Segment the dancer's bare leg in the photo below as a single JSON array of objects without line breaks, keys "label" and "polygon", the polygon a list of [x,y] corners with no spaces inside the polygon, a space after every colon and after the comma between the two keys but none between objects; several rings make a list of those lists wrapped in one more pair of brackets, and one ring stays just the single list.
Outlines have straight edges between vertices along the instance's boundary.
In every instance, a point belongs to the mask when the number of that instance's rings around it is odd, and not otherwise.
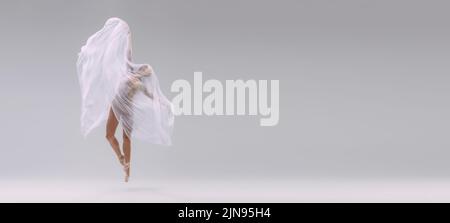
[{"label": "dancer's bare leg", "polygon": [[123,131],[123,149],[125,160],[125,169],[124,169],[126,176],[125,181],[128,181],[128,178],[130,174],[130,170],[131,152],[131,141],[129,137],[126,133],[127,132]]},{"label": "dancer's bare leg", "polygon": [[109,115],[106,126],[106,137],[114,151],[116,155],[119,160],[119,161],[123,166],[123,161],[124,157],[121,152],[120,149],[119,143],[116,138],[115,136],[115,132],[117,128],[118,124],[118,121],[111,107],[109,114]]}]

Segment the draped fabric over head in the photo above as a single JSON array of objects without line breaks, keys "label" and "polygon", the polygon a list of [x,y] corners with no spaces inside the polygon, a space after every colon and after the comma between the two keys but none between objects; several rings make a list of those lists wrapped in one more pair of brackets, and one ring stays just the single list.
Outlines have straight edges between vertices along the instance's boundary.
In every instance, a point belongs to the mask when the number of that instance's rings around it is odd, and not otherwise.
[{"label": "draped fabric over head", "polygon": [[[109,18],[102,29],[101,29],[90,37],[82,48],[78,56],[77,69],[82,98],[81,111],[81,131],[85,137],[95,128],[106,121],[111,107],[117,119],[128,136],[152,143],[166,145],[170,145],[174,120],[172,103],[162,94],[156,74],[148,64],[136,64],[131,61],[131,34],[128,24],[119,18]],[[140,76],[137,71],[145,65],[150,69],[150,75]],[[152,97],[147,96],[149,91]]]}]

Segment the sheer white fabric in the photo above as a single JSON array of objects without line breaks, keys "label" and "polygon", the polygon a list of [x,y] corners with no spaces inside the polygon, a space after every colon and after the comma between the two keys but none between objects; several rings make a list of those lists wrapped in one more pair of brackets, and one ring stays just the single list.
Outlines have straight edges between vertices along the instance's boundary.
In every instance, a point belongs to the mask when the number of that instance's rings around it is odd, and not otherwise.
[{"label": "sheer white fabric", "polygon": [[173,126],[174,122],[173,107],[170,101],[162,94],[156,74],[148,64],[136,64],[131,61],[131,34],[128,24],[119,18],[111,18],[105,23],[104,27],[89,38],[78,55],[77,69],[82,98],[81,111],[81,132],[85,137],[94,129],[106,121],[111,107],[117,119],[128,136],[155,144],[170,145]]}]

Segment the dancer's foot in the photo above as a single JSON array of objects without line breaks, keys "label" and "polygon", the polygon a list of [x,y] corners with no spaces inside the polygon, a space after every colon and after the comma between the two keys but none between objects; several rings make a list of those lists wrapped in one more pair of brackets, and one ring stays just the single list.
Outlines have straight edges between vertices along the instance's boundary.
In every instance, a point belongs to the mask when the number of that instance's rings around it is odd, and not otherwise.
[{"label": "dancer's foot", "polygon": [[129,175],[130,163],[124,163],[124,169],[123,167],[125,174],[125,182],[128,182],[130,174]]},{"label": "dancer's foot", "polygon": [[121,154],[118,158],[121,165],[124,166],[125,164],[125,157],[122,155]]}]

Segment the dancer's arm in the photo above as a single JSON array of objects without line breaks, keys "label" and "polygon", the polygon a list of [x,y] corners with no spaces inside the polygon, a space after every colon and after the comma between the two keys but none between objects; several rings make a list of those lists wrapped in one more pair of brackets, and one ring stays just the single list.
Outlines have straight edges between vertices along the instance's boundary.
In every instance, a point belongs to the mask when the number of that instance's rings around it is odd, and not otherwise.
[{"label": "dancer's arm", "polygon": [[138,90],[142,90],[142,91],[144,94],[145,95],[151,99],[153,99],[153,94],[149,91],[148,90],[145,86],[141,81],[134,79],[129,80],[129,81],[131,85],[130,91],[128,93],[128,97],[131,98],[136,94]]}]

